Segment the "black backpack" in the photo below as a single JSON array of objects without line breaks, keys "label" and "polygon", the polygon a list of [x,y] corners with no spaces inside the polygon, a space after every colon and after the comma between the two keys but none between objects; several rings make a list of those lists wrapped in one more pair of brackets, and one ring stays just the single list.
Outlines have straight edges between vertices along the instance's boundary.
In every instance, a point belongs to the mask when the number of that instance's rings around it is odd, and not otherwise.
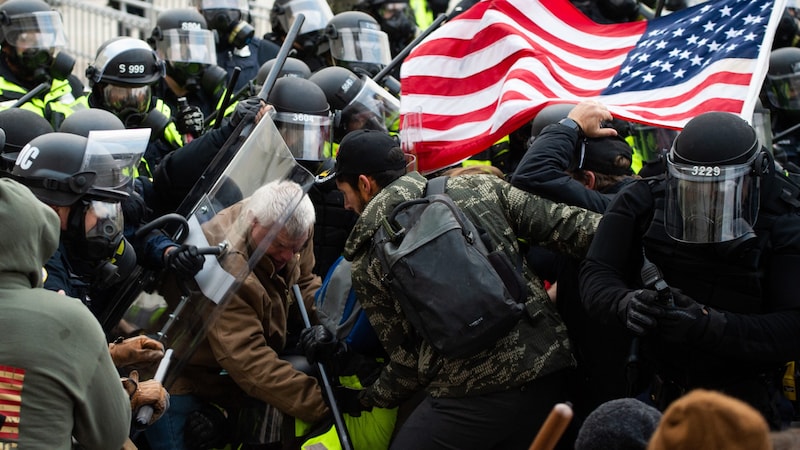
[{"label": "black backpack", "polygon": [[384,274],[382,278],[391,293],[399,302],[404,313],[418,334],[436,350],[446,357],[457,358],[467,357],[490,347],[513,328],[521,318],[528,290],[518,268],[513,266],[502,251],[489,253],[483,239],[489,238],[479,231],[445,192],[447,177],[439,177],[428,181],[425,197],[403,202],[397,206],[384,218],[373,238],[373,250],[380,261]]}]

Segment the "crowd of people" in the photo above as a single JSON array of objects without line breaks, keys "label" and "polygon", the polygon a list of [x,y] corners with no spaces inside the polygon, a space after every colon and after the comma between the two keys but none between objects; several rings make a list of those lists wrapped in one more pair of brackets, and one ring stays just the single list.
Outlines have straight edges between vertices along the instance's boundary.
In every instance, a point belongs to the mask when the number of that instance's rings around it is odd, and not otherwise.
[{"label": "crowd of people", "polygon": [[[788,7],[774,39],[768,70],[754,117],[709,111],[693,118],[679,131],[619,120],[595,99],[546,106],[528,124],[466,161],[421,175],[400,137],[399,53],[446,9],[439,1],[364,0],[351,4],[313,0],[275,0],[268,31],[250,26],[248,0],[196,0],[189,6],[160,12],[147,39],[120,36],[103,43],[89,67],[73,67],[60,14],[43,0],[7,0],[0,4],[0,222],[7,235],[0,264],[0,330],[0,447],[5,448],[164,449],[528,449],[556,406],[568,404],[574,413],[555,449],[793,448],[800,439],[792,427],[800,415],[796,383],[800,377],[800,305],[792,290],[793,273],[800,273],[800,21]],[[445,354],[416,327],[405,300],[387,280],[393,276],[375,250],[375,235],[398,205],[425,197],[428,181],[445,174],[445,191],[481,235],[487,253],[502,256],[520,284],[518,319],[475,353]],[[296,167],[248,192],[233,176],[212,181],[232,160],[222,158],[267,119]],[[643,20],[688,7],[683,1],[575,1],[574,5],[600,24]],[[173,359],[173,334],[162,332],[177,319],[188,323],[192,352]],[[212,273],[241,274],[220,301],[206,291]],[[186,202],[202,202],[203,219],[190,226]],[[188,298],[218,303],[186,315]],[[285,42],[299,13],[306,17],[295,39]],[[452,255],[443,254],[430,267],[460,264]],[[143,308],[139,294],[157,298],[157,309]],[[269,173],[273,168],[254,165],[248,171]],[[286,60],[277,60],[283,46],[291,49]],[[302,183],[296,172],[308,173],[312,183]],[[74,72],[86,71],[86,87]]]}]

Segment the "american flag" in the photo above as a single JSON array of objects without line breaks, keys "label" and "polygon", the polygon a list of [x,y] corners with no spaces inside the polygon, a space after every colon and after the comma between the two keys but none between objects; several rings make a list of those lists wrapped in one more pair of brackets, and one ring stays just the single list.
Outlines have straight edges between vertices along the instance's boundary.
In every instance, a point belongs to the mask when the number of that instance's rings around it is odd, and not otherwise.
[{"label": "american flag", "polygon": [[8,442],[17,442],[19,435],[19,429],[21,402],[21,395],[23,388],[25,374],[25,370],[23,369],[0,365],[0,414],[5,416],[3,421],[0,425],[0,448],[5,448],[1,443]]},{"label": "american flag", "polygon": [[691,118],[706,111],[728,111],[750,119],[766,73],[772,39],[787,0],[722,0],[705,2],[652,20],[615,24],[598,24],[590,20],[566,0],[483,0],[435,31],[411,52],[401,67],[403,135],[413,141],[420,170],[424,172],[452,165],[485,149],[504,136],[521,127],[547,104],[595,99],[607,105],[615,117],[679,130]]}]

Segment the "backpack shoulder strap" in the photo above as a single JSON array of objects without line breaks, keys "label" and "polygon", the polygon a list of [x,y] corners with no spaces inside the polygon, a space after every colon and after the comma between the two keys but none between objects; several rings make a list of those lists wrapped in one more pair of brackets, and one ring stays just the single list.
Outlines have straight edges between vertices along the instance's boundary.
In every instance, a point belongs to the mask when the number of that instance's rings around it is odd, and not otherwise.
[{"label": "backpack shoulder strap", "polygon": [[446,190],[446,187],[448,176],[444,175],[432,179],[427,182],[425,193],[425,196],[428,196],[438,194],[444,194]]}]

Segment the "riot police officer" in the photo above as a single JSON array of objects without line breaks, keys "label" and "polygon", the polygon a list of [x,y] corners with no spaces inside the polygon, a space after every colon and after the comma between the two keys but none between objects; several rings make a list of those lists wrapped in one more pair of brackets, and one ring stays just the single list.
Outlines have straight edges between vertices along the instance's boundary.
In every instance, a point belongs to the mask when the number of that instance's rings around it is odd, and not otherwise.
[{"label": "riot police officer", "polygon": [[797,213],[798,188],[776,169],[772,156],[761,145],[754,129],[744,120],[730,113],[708,112],[691,119],[676,138],[667,156],[667,176],[634,181],[620,191],[606,210],[580,272],[581,299],[589,314],[613,327],[624,327],[640,338],[640,351],[631,353],[639,360],[638,382],[661,409],[688,390],[699,387],[720,390],[748,402],[762,413],[774,429],[781,425],[782,417],[778,412],[782,399],[779,379],[786,362],[796,359],[800,341],[800,304],[795,293],[795,279],[800,267],[800,219]]},{"label": "riot police officer", "polygon": [[368,14],[360,11],[347,11],[335,15],[328,23],[325,29],[325,36],[327,41],[320,45],[318,52],[322,54],[329,54],[333,65],[344,67],[360,75],[374,76],[390,63],[392,59],[388,35],[382,30],[378,21]]},{"label": "riot police officer", "polygon": [[205,18],[210,29],[216,30],[218,37],[216,48],[217,54],[217,64],[227,71],[229,80],[235,68],[239,66],[241,70],[236,83],[233,87],[233,91],[237,92],[255,78],[258,68],[265,62],[277,56],[280,47],[274,43],[256,36],[254,28],[247,22],[250,13],[248,0],[194,0],[194,4],[198,10]]},{"label": "riot police officer", "polygon": [[276,0],[270,12],[270,22],[272,31],[264,35],[264,39],[272,41],[278,45],[282,44],[296,17],[300,14],[306,17],[293,44],[293,57],[302,60],[313,72],[329,65],[328,59],[320,54],[325,52],[320,51],[319,46],[325,39],[323,35],[325,28],[333,15],[331,8],[325,0]]},{"label": "riot police officer", "polygon": [[167,10],[160,13],[148,41],[166,65],[165,76],[154,85],[155,95],[160,98],[174,111],[176,127],[187,140],[199,137],[204,132],[205,118],[220,107],[225,94],[227,72],[216,64],[217,60],[215,45],[216,36],[214,32],[209,30],[205,18],[195,9],[189,8]]},{"label": "riot police officer", "polygon": [[772,50],[770,55],[769,66],[766,78],[763,85],[763,91],[764,103],[771,111],[773,146],[776,158],[781,164],[794,172],[800,172],[800,127],[795,126],[800,118],[800,48],[794,47],[785,47]]},{"label": "riot police officer", "polygon": [[89,105],[94,108],[100,108],[110,111],[119,117],[127,128],[148,128],[152,129],[150,137],[151,142],[144,156],[149,166],[143,172],[151,174],[155,167],[166,154],[183,146],[183,140],[172,119],[172,110],[160,99],[153,96],[152,90],[154,85],[165,76],[165,64],[144,40],[126,37],[118,37],[106,41],[98,50],[94,62],[87,67],[86,74],[91,90],[89,97]]},{"label": "riot police officer", "polygon": [[0,100],[3,108],[16,105],[23,97],[36,91],[34,96],[18,106],[33,111],[48,120],[53,128],[57,129],[66,116],[76,109],[84,109],[88,107],[83,92],[83,85],[78,78],[71,74],[75,60],[61,49],[67,44],[60,13],[52,10],[48,4],[41,0],[11,0],[0,5],[0,33],[2,37],[0,65]]}]

